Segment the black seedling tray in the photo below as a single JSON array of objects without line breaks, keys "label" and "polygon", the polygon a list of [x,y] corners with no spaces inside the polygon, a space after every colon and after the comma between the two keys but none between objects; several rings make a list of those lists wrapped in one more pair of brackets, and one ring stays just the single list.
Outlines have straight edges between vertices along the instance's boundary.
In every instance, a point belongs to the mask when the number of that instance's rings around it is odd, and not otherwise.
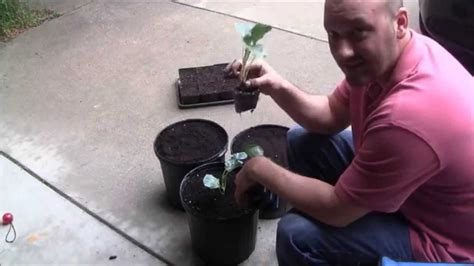
[{"label": "black seedling tray", "polygon": [[234,102],[234,95],[233,91],[240,83],[237,78],[229,78],[225,76],[223,71],[227,64],[217,64],[213,65],[190,68],[183,68],[179,69],[179,77],[176,83],[176,88],[179,108],[193,108],[207,106],[227,104]]}]

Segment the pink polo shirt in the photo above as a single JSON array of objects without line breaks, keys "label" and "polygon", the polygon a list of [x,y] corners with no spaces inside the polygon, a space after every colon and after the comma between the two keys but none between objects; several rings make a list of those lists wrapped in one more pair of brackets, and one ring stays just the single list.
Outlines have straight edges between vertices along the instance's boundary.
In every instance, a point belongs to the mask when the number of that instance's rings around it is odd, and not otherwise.
[{"label": "pink polo shirt", "polygon": [[340,198],[371,210],[389,213],[399,211],[406,217],[410,224],[410,235],[413,253],[416,259],[422,261],[464,262],[474,260],[474,79],[449,53],[434,41],[412,31],[412,38],[402,54],[389,81],[384,84],[371,84],[366,87],[352,87],[344,80],[335,91],[334,95],[340,102],[349,106],[356,156],[351,164],[341,177],[335,188],[336,193]]}]

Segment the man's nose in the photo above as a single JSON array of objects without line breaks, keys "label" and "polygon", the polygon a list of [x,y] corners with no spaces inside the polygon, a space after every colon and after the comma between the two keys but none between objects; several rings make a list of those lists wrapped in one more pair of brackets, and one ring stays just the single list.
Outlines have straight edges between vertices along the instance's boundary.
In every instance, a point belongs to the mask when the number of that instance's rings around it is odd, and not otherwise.
[{"label": "man's nose", "polygon": [[341,38],[338,42],[336,49],[336,53],[339,58],[342,59],[346,59],[350,58],[354,56],[354,50],[350,42],[346,40],[342,39]]}]

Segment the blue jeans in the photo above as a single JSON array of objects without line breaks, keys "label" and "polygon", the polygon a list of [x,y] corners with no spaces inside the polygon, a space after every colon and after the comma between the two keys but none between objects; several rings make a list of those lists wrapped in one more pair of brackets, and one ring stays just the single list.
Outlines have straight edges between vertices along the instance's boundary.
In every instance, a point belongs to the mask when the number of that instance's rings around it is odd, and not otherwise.
[{"label": "blue jeans", "polygon": [[[383,255],[397,260],[413,260],[407,222],[398,214],[371,213],[363,217],[344,228],[336,228],[317,221],[297,210],[293,209],[278,222],[276,250],[279,265],[376,265]],[[288,154],[291,171],[307,176],[317,178],[331,184],[335,184],[340,176],[350,163],[354,156],[354,151],[351,131],[345,131],[333,136],[324,136],[310,133],[298,126],[291,129],[288,133]]]}]

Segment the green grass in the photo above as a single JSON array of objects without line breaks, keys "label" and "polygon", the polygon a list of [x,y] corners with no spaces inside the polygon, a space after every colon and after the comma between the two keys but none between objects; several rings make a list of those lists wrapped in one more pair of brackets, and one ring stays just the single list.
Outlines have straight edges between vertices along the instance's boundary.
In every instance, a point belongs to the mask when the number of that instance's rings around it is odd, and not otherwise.
[{"label": "green grass", "polygon": [[5,41],[13,37],[19,33],[30,27],[34,27],[40,24],[44,21],[50,18],[52,12],[44,11],[30,10],[24,3],[17,0],[0,0],[0,41]]}]

